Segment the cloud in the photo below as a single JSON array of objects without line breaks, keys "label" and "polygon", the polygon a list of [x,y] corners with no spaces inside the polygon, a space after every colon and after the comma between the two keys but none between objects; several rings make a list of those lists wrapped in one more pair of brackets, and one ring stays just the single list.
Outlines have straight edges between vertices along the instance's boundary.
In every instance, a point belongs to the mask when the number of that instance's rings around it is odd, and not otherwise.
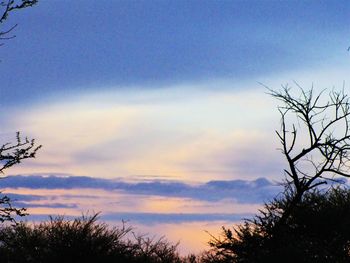
[{"label": "cloud", "polygon": [[[20,174],[65,172],[70,174],[112,178],[117,176],[126,177],[137,175],[169,176],[179,180],[198,181],[204,182],[214,179],[226,180],[239,179],[255,179],[259,177],[280,178],[283,172],[284,160],[278,149],[279,143],[274,131],[279,129],[280,117],[276,108],[277,104],[271,97],[264,93],[265,89],[256,83],[251,84],[220,80],[209,83],[176,85],[157,91],[140,88],[140,95],[130,91],[118,93],[102,89],[97,92],[83,93],[64,100],[58,99],[46,102],[29,109],[1,125],[6,135],[9,131],[22,130],[30,137],[36,138],[44,147],[39,151],[37,160],[26,160],[24,164],[13,167],[12,173]],[[325,70],[315,70],[308,79],[307,72],[295,72],[292,74],[301,76],[303,84],[313,77],[328,76]],[[265,83],[273,88],[280,84],[273,75]],[[344,75],[345,67],[342,71],[329,69],[332,77]],[[241,86],[241,89],[229,88],[232,86]],[[215,86],[221,86],[220,90],[213,90]]]},{"label": "cloud", "polygon": [[14,207],[25,207],[30,215],[26,220],[42,221],[49,216],[63,215],[72,218],[88,213],[101,212],[101,220],[115,223],[127,220],[143,225],[156,224],[174,224],[194,222],[236,222],[245,217],[249,217],[260,208],[262,203],[276,194],[280,189],[271,182],[263,178],[251,181],[240,180],[224,181],[217,180],[204,183],[191,184],[178,181],[159,179],[137,179],[133,180],[110,179],[65,175],[61,174],[53,175],[19,175],[9,176],[1,181],[4,195],[11,197]]},{"label": "cloud", "polygon": [[117,221],[121,222],[123,220],[145,224],[150,223],[154,224],[159,223],[180,223],[187,222],[210,221],[225,221],[236,222],[241,220],[244,218],[248,218],[252,216],[252,214],[234,214],[200,213],[193,214],[187,213],[166,213],[168,214],[162,213],[163,214],[157,213],[110,213],[108,214],[102,214],[101,217],[102,220],[111,221]]},{"label": "cloud", "polygon": [[20,200],[21,201],[29,202],[41,200],[45,199],[45,197],[38,195],[34,195],[22,194],[7,192],[6,194],[2,193],[11,199],[12,201],[16,201],[15,202]]},{"label": "cloud", "polygon": [[[277,186],[270,181],[264,178],[260,178],[252,181],[239,180],[223,181],[210,181],[206,183],[196,184],[193,185],[177,181],[165,180],[158,180],[135,182],[130,182],[120,179],[119,180],[77,176],[54,176],[35,175],[25,176],[18,175],[16,176],[8,176],[6,180],[2,180],[1,187],[6,188],[55,189],[101,189],[110,191],[119,190],[129,194],[140,195],[146,195],[170,197],[189,198],[197,200],[213,202],[226,199],[232,199],[242,203],[260,203],[274,196],[281,188]],[[25,200],[32,201],[42,198],[37,196],[13,195],[18,200]]]},{"label": "cloud", "polygon": [[[27,209],[28,208],[62,208],[77,209],[79,205],[75,204],[71,204],[55,203],[40,203],[22,202],[15,201],[10,203],[16,208],[22,207]],[[9,197],[11,197],[10,194]]]},{"label": "cloud", "polygon": [[[99,219],[102,221],[114,222],[115,225],[124,221],[133,225],[136,224],[148,225],[161,224],[176,224],[196,222],[218,222],[216,221],[225,222],[238,222],[246,218],[250,218],[254,215],[252,213],[240,214],[236,214],[202,213],[200,214],[182,213],[121,213],[100,213]],[[49,219],[49,215],[45,214],[36,214],[34,215],[28,215],[25,220],[37,221],[41,221]],[[74,219],[76,216],[67,215],[63,215],[67,219]]]},{"label": "cloud", "polygon": [[[139,98],[132,92],[119,94],[106,91],[85,94],[65,101],[57,101],[36,106],[4,125],[6,134],[12,129],[26,131],[25,135],[35,138],[45,146],[39,151],[37,160],[26,160],[25,166],[14,166],[12,172],[17,174],[37,172],[46,173],[66,172],[71,174],[113,178],[117,175],[123,177],[148,174],[174,177],[181,180],[206,181],[213,179],[232,179],[241,177],[252,178],[272,175],[267,171],[263,161],[257,162],[253,159],[254,164],[260,172],[259,174],[243,169],[244,165],[230,160],[237,158],[245,159],[247,163],[258,150],[245,147],[253,142],[260,145],[261,140],[270,141],[272,119],[270,114],[274,108],[269,97],[264,95],[262,86],[259,89],[237,92],[228,89],[224,92],[200,91],[189,85],[171,87],[167,92],[141,91],[145,98]],[[259,147],[259,156],[271,156],[275,151],[274,147]],[[188,98],[183,94],[192,94]],[[226,153],[231,156],[223,158]]]}]

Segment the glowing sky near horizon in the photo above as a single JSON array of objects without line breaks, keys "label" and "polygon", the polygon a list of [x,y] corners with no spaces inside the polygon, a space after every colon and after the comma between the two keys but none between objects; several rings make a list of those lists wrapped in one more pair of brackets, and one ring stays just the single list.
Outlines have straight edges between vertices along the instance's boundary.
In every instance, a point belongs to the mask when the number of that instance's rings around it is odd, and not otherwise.
[{"label": "glowing sky near horizon", "polygon": [[[42,0],[35,7],[15,13],[4,27],[17,23],[16,36],[0,48],[1,67],[0,108],[1,142],[13,141],[15,132],[19,131],[43,145],[35,160],[27,160],[7,171],[7,175],[32,174],[79,176],[140,181],[168,180],[196,184],[216,180],[254,180],[261,177],[276,181],[282,180],[284,161],[278,149],[278,141],[273,130],[280,128],[276,102],[266,92],[264,85],[277,89],[283,84],[296,82],[307,89],[313,85],[317,90],[345,87],[345,91],[349,91],[350,53],[346,50],[350,44],[350,2],[342,1],[96,1]],[[263,201],[247,204],[225,200],[214,202],[154,195],[145,196],[144,200],[130,193],[114,193],[93,189],[91,194],[99,196],[93,206],[99,211],[115,211],[145,213],[219,213],[231,210],[237,213],[254,212]],[[46,206],[44,201],[30,202],[33,214],[60,212],[75,216],[88,209],[92,199],[72,198],[72,207],[59,209]],[[148,230],[171,235],[176,242],[179,233],[205,225],[214,230],[214,220],[191,222],[176,223]],[[64,194],[78,195],[87,190],[75,189],[36,190],[38,195],[53,194],[52,201],[69,202]],[[26,194],[34,189],[8,188],[10,192]],[[106,205],[107,195],[117,202],[113,205]],[[194,246],[194,238],[183,242]]]}]

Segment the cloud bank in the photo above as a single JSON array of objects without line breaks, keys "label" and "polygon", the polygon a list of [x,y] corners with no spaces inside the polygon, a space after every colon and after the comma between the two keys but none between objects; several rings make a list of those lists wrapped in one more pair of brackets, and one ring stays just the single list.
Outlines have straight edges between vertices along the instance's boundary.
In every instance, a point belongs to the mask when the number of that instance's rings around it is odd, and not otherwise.
[{"label": "cloud bank", "polygon": [[[191,184],[178,181],[164,180],[155,180],[136,182],[129,182],[122,179],[107,179],[82,176],[38,175],[22,176],[24,175],[17,175],[15,176],[9,176],[4,180],[0,181],[0,187],[5,188],[19,188],[42,189],[101,189],[109,191],[117,190],[136,195],[148,195],[168,197],[172,197],[189,198],[197,200],[209,201],[219,201],[225,199],[230,199],[235,200],[240,203],[260,203],[276,195],[282,189],[265,178],[260,178],[252,181],[242,180],[237,180],[225,181],[215,180],[205,183],[195,184]],[[29,196],[16,194],[12,197],[19,200],[31,201],[43,197],[32,195]]]}]

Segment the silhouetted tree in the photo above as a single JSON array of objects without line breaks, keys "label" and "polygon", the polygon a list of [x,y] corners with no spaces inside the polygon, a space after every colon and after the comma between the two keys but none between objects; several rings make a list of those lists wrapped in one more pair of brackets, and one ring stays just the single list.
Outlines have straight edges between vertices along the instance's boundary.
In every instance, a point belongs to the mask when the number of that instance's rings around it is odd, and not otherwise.
[{"label": "silhouetted tree", "polygon": [[277,91],[269,89],[269,94],[280,101],[282,105],[278,107],[281,117],[281,129],[276,132],[282,146],[280,150],[285,157],[287,162],[286,175],[284,184],[285,190],[279,197],[266,204],[257,216],[251,220],[246,219],[243,224],[236,226],[232,230],[224,227],[220,238],[212,237],[210,244],[213,249],[203,257],[204,262],[350,262],[350,252],[349,248],[350,240],[350,191],[338,188],[331,188],[328,193],[319,191],[320,186],[332,182],[338,182],[343,177],[350,177],[350,131],[349,127],[350,105],[349,97],[343,91],[330,91],[325,99],[325,91],[315,94],[313,89],[306,91],[298,86],[300,92],[296,92],[287,86],[283,86],[281,90]]},{"label": "silhouetted tree", "polygon": [[349,97],[344,92],[344,90],[338,91],[332,90],[329,94],[328,98],[324,98],[325,91],[315,94],[313,88],[307,91],[299,87],[299,92],[293,94],[291,89],[286,85],[279,91],[269,89],[269,94],[283,103],[278,108],[281,115],[281,130],[276,132],[282,146],[281,151],[286,159],[288,167],[284,170],[286,174],[286,188],[293,196],[285,210],[280,223],[283,224],[292,209],[301,199],[303,194],[311,189],[328,182],[333,181],[341,176],[346,177],[350,177],[350,131],[349,127],[350,105]]}]

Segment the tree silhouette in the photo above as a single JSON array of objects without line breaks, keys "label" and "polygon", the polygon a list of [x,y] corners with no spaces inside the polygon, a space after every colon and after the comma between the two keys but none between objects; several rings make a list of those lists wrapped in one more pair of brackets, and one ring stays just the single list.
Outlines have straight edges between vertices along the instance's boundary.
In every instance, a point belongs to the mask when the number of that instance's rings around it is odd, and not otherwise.
[{"label": "tree silhouette", "polygon": [[349,128],[350,104],[349,97],[344,93],[344,89],[340,91],[332,90],[326,100],[323,95],[325,91],[315,94],[313,88],[306,91],[299,86],[299,92],[293,94],[290,87],[285,86],[279,91],[269,89],[269,93],[283,104],[278,107],[281,117],[281,130],[276,132],[282,146],[280,150],[285,157],[287,161],[288,168],[284,170],[286,174],[286,187],[293,192],[294,196],[290,202],[289,208],[286,208],[285,212],[281,220],[281,225],[288,216],[291,210],[301,199],[304,193],[322,184],[326,184],[330,181],[336,181],[341,177],[350,177],[350,132]]},{"label": "tree silhouette", "polygon": [[349,128],[350,104],[349,98],[343,90],[339,91],[332,90],[325,96],[326,90],[316,94],[313,88],[304,91],[299,85],[297,91],[283,85],[281,90],[277,91],[268,89],[268,93],[283,103],[278,107],[281,117],[281,128],[276,132],[282,146],[280,150],[287,160],[287,166],[285,170],[284,192],[278,197],[267,203],[260,213],[251,220],[247,219],[241,224],[231,229],[223,227],[222,235],[218,238],[212,236],[210,243],[212,250],[204,255],[203,262],[350,262],[350,190],[339,188],[328,187],[328,192],[319,190],[321,185],[337,182],[343,177],[350,177],[350,132]]}]

